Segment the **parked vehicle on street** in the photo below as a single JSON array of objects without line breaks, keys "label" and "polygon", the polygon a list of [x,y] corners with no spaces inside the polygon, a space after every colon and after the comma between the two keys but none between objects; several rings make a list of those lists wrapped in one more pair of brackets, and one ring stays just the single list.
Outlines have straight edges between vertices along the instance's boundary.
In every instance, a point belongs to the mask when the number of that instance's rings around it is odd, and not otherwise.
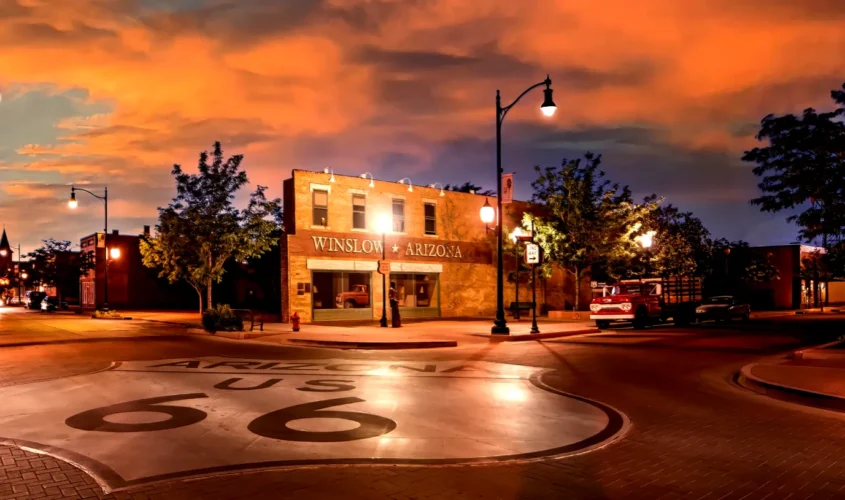
[{"label": "parked vehicle on street", "polygon": [[704,300],[701,305],[697,307],[696,312],[697,321],[713,320],[718,321],[730,321],[735,318],[739,318],[745,321],[749,320],[751,310],[750,305],[737,300],[734,296],[725,295],[721,296],[714,296]]},{"label": "parked vehicle on street", "polygon": [[40,305],[42,301],[47,295],[45,292],[33,291],[29,291],[25,293],[24,302],[24,306],[28,309],[40,309]]},{"label": "parked vehicle on street", "polygon": [[702,298],[702,288],[701,277],[671,277],[669,278],[652,278],[632,280],[623,280],[604,288],[602,296],[594,298],[590,305],[591,314],[590,319],[596,322],[596,326],[601,329],[608,329],[612,322],[628,322],[638,329],[666,321],[671,318],[676,325],[686,325],[695,321],[696,311]]},{"label": "parked vehicle on street", "polygon": [[46,296],[40,303],[40,310],[43,312],[51,312],[55,311],[59,309],[60,304],[56,296]]},{"label": "parked vehicle on street", "polygon": [[361,285],[354,285],[351,291],[338,293],[336,297],[336,306],[339,308],[362,308],[369,307],[370,303],[370,297],[367,285],[359,284]]}]

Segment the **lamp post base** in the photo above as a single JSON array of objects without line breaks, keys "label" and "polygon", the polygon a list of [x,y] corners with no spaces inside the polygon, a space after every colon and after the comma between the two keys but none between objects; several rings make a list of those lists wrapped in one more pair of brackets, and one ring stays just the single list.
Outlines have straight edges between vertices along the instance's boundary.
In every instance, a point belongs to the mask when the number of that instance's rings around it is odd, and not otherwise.
[{"label": "lamp post base", "polygon": [[499,323],[501,322],[495,320],[494,325],[491,329],[491,334],[496,335],[509,335],[509,328],[503,323]]},{"label": "lamp post base", "polygon": [[382,316],[381,320],[380,318],[380,327],[387,328],[388,324],[387,322],[387,318],[385,316]]}]

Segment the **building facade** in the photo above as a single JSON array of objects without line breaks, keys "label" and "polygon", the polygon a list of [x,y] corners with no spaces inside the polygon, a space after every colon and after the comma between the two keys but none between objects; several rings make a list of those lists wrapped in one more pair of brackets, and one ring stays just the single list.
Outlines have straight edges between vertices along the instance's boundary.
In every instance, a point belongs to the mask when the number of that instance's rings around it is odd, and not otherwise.
[{"label": "building facade", "polygon": [[[304,321],[369,320],[381,318],[385,290],[378,269],[382,254],[389,263],[389,273],[384,279],[387,290],[393,283],[402,317],[445,317],[491,316],[495,313],[496,291],[495,232],[480,221],[480,210],[487,200],[493,205],[496,198],[406,184],[295,169],[283,185],[285,230],[280,243],[282,280],[282,319],[286,322],[295,311]],[[566,273],[556,271],[551,279],[537,285],[538,307],[561,309],[571,301],[573,286]],[[516,219],[521,220],[526,203],[507,204],[503,216],[505,230],[514,228]],[[505,307],[515,300],[515,283],[505,285]],[[523,279],[520,301],[530,301],[530,290]],[[380,220],[386,221],[390,231],[383,235],[377,229]],[[514,256],[505,256],[506,272],[514,267]]]}]

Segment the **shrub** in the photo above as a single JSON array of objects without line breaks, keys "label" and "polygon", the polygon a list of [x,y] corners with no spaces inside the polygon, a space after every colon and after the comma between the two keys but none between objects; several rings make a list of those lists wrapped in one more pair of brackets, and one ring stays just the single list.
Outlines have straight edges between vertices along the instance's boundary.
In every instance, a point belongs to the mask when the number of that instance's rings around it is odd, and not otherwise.
[{"label": "shrub", "polygon": [[116,311],[112,310],[105,311],[104,310],[96,310],[92,315],[93,318],[100,319],[119,319],[123,317]]},{"label": "shrub", "polygon": [[223,304],[210,308],[203,312],[202,319],[203,328],[210,333],[214,333],[218,331],[243,331],[243,323],[240,317],[232,311],[231,306]]}]

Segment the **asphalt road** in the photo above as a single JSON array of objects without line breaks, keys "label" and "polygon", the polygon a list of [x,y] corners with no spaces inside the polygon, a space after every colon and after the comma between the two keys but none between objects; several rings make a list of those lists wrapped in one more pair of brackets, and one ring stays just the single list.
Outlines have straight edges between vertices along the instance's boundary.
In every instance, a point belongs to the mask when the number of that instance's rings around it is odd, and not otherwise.
[{"label": "asphalt road", "polygon": [[[0,348],[0,389],[7,399],[0,406],[11,404],[11,394],[44,395],[19,411],[33,414],[30,441],[62,431],[38,425],[36,416],[67,390],[78,390],[91,374],[121,360],[127,366],[147,366],[155,360],[189,360],[221,357],[248,360],[308,361],[313,364],[403,361],[412,366],[498,366],[491,363],[553,369],[542,379],[551,389],[590,399],[616,409],[630,420],[630,428],[619,438],[602,447],[562,458],[537,457],[493,463],[447,464],[315,464],[254,470],[236,467],[199,477],[188,475],[132,486],[106,495],[92,476],[67,462],[12,446],[0,446],[0,498],[396,498],[588,498],[687,498],[730,499],[845,498],[845,415],[770,399],[734,385],[733,376],[744,364],[801,346],[824,343],[842,334],[843,321],[808,317],[781,317],[747,324],[709,325],[685,329],[662,327],[643,331],[623,330],[592,336],[541,342],[491,344],[473,348],[386,352],[365,352],[283,347],[202,337],[125,340]],[[454,427],[491,422],[489,433],[499,436],[508,419],[475,403],[461,406],[447,417]],[[453,378],[426,379],[426,392],[393,395],[419,405],[422,397],[433,403],[455,389]],[[560,429],[541,429],[552,424],[537,410],[535,426],[508,427],[507,436],[515,440],[530,432],[550,441]],[[142,439],[112,446],[113,456],[138,457],[155,444],[154,431]],[[143,390],[166,383],[128,371],[119,375],[142,396]],[[37,336],[38,324],[3,316],[0,332],[26,328]],[[206,440],[204,452],[214,455],[216,448],[207,433],[186,434],[186,448]],[[477,397],[484,384],[465,387],[467,401]],[[314,444],[313,456],[324,459],[329,449]],[[239,411],[249,413],[251,402],[241,399]],[[192,380],[189,375],[173,374],[175,380]],[[0,437],[7,428],[0,419]],[[88,390],[98,390],[95,378]]]}]

